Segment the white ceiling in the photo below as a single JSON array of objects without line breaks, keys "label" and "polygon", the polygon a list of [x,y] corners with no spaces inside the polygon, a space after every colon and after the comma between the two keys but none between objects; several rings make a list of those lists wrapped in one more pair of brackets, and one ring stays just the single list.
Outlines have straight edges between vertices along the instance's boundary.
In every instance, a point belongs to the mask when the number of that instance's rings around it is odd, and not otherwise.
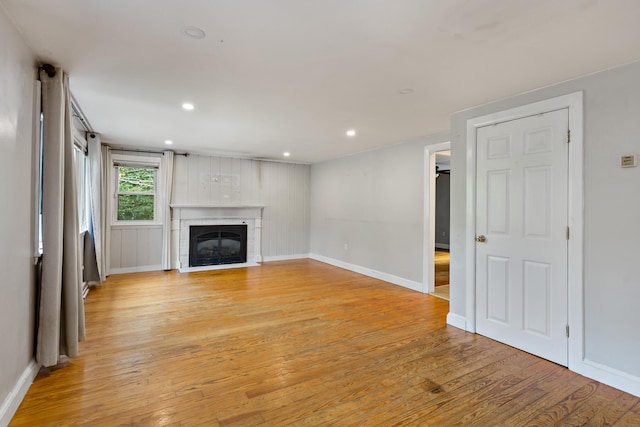
[{"label": "white ceiling", "polygon": [[[610,67],[640,59],[640,0],[161,0],[0,0],[4,9],[42,62],[50,62],[63,68],[71,75],[72,91],[92,125],[107,143],[134,147],[164,149],[166,139],[174,140],[174,150],[237,157],[283,159],[282,152],[291,151],[289,160],[312,163],[447,131],[452,112]],[[205,30],[206,38],[199,40],[187,37],[182,30],[191,25]],[[194,103],[197,109],[188,113],[180,107],[185,100]],[[358,130],[352,139],[344,134],[347,129]],[[412,94],[399,94],[399,90],[412,89]]]}]

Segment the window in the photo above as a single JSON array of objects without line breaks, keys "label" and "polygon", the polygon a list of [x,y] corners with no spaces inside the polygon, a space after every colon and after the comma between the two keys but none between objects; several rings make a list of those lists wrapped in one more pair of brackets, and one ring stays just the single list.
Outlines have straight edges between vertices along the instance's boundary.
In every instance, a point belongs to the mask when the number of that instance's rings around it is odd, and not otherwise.
[{"label": "window", "polygon": [[89,182],[88,159],[83,149],[81,149],[77,144],[74,148],[74,168],[77,191],[77,202],[79,226],[79,231],[83,232],[88,230],[89,216]]},{"label": "window", "polygon": [[82,233],[88,230],[90,212],[89,207],[89,167],[87,153],[88,144],[82,132],[74,127],[73,132],[74,151],[73,149],[73,165],[74,177],[76,184],[79,232]]},{"label": "window", "polygon": [[156,217],[155,212],[156,168],[152,166],[139,166],[117,165],[116,213],[116,221],[154,221]]},{"label": "window", "polygon": [[[43,133],[44,116],[42,112],[40,112],[36,132],[37,138],[35,154],[36,158],[36,193],[37,197],[36,206],[36,222],[35,227],[37,231],[36,233],[35,251],[34,256],[37,257],[43,254],[43,218],[42,214],[43,198],[43,139],[44,131]],[[37,86],[38,94],[38,105],[40,102],[40,83],[39,81]]]},{"label": "window", "polygon": [[162,213],[158,208],[158,173],[162,158],[132,154],[112,153],[111,158],[111,184],[112,204],[111,208],[113,225],[158,225],[162,218]]}]

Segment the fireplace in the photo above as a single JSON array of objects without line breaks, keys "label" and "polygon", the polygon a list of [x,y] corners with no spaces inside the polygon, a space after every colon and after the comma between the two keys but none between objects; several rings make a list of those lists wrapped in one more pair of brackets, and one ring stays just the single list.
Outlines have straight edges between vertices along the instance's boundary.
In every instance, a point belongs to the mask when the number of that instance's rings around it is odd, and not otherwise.
[{"label": "fireplace", "polygon": [[[262,213],[264,206],[260,205],[229,205],[225,206],[200,204],[172,204],[172,256],[175,256],[175,266],[182,272],[209,270],[256,266],[262,261],[261,244]],[[212,264],[190,267],[191,237],[191,227],[197,227],[222,226],[242,226],[246,231],[243,254],[246,250],[245,262],[241,263]]]},{"label": "fireplace", "polygon": [[199,225],[189,227],[189,267],[194,267],[229,264],[244,263],[247,261],[247,224],[240,224],[238,225]]}]

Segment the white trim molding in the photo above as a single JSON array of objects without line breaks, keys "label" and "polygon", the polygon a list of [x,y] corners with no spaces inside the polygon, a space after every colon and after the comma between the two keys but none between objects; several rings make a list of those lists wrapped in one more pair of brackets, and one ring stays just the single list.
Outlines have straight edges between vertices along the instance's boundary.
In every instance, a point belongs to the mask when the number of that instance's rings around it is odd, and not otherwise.
[{"label": "white trim molding", "polygon": [[291,255],[269,256],[264,256],[263,258],[263,262],[285,261],[289,260],[306,259],[310,258],[310,254],[295,254]]},{"label": "white trim molding", "polygon": [[111,268],[109,272],[110,275],[115,274],[135,273],[142,272],[158,271],[162,270],[162,266],[160,264],[156,265],[138,266],[133,267]]},{"label": "white trim molding", "polygon": [[449,325],[456,327],[463,330],[466,330],[466,318],[457,314],[449,312],[447,315],[446,319],[446,323]]},{"label": "white trim molding", "polygon": [[0,426],[7,426],[11,420],[25,396],[31,385],[39,372],[40,366],[33,358],[25,369],[11,391],[7,396],[0,407]]},{"label": "white trim molding", "polygon": [[421,283],[413,281],[365,267],[360,266],[335,259],[312,253],[313,254],[309,254],[309,258],[318,261],[351,271],[374,278],[410,289],[419,292],[423,292]]},{"label": "white trim molding", "polygon": [[580,374],[634,395],[640,398],[640,377],[634,376],[629,374],[587,359],[583,359],[579,364],[576,364],[570,369]]}]

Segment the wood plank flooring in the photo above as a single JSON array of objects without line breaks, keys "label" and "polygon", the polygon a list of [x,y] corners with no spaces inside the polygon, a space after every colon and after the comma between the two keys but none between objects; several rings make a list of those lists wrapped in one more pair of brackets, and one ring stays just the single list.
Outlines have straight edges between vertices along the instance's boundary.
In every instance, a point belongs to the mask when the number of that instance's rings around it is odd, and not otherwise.
[{"label": "wood plank flooring", "polygon": [[273,262],[251,268],[182,274],[172,271],[111,276],[104,285],[90,293],[86,301],[87,340],[80,345],[80,356],[58,368],[40,372],[12,421],[11,426],[287,426],[390,426],[394,425],[451,426],[640,425],[640,399],[571,372],[555,364],[445,324],[448,302],[311,260]]},{"label": "wood plank flooring", "polygon": [[436,249],[434,255],[434,283],[435,287],[447,285],[450,283],[450,276],[449,272],[450,268],[450,255],[448,250]]}]

